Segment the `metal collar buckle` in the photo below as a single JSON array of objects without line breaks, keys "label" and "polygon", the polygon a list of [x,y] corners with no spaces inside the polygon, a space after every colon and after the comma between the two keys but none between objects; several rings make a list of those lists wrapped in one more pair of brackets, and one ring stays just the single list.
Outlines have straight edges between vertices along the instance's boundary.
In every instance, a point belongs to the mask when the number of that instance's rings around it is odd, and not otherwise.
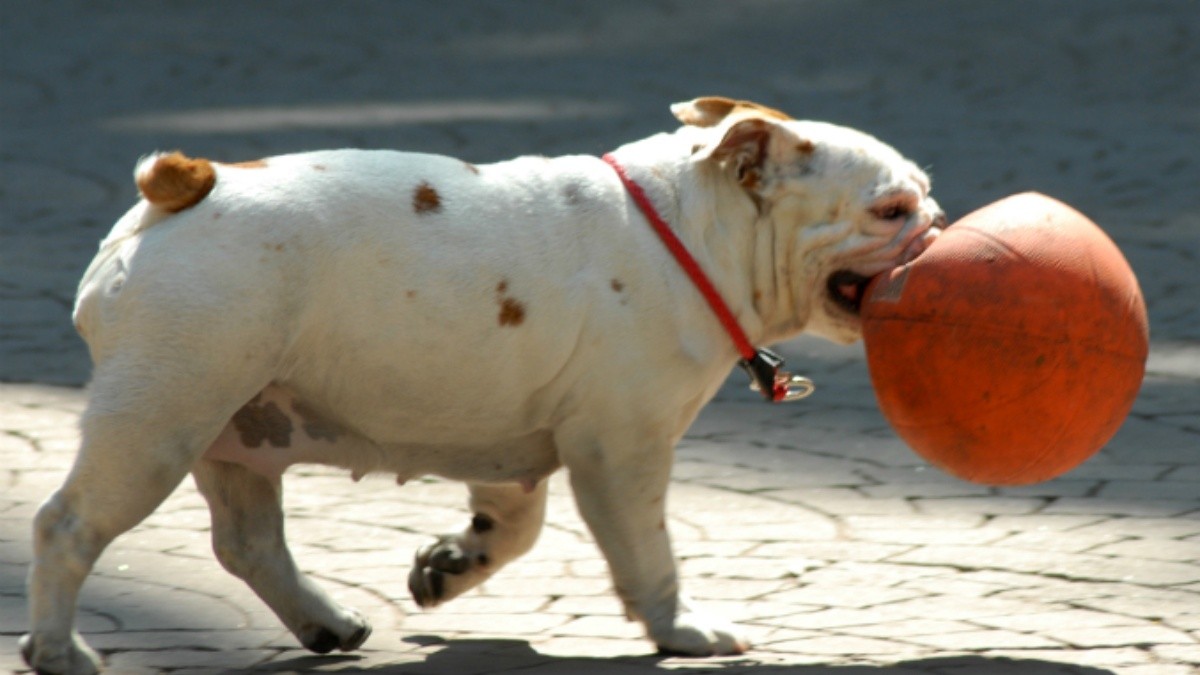
[{"label": "metal collar buckle", "polygon": [[781,370],[785,359],[768,349],[759,348],[751,359],[743,359],[738,362],[751,378],[750,388],[763,394],[764,398],[772,402],[790,402],[804,399],[815,391],[815,384],[808,378]]}]

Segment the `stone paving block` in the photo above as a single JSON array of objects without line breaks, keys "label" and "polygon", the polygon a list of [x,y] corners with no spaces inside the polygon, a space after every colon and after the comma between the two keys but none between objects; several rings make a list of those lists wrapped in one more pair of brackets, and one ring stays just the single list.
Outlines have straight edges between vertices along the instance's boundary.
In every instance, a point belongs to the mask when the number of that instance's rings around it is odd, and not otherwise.
[{"label": "stone paving block", "polygon": [[935,514],[981,514],[990,516],[1020,514],[1030,514],[1040,511],[1046,504],[1045,500],[1033,498],[989,497],[953,497],[949,498],[924,499],[918,498],[911,501],[918,513]]},{"label": "stone paving block", "polygon": [[539,654],[560,658],[578,657],[596,659],[608,659],[636,655],[644,655],[652,649],[648,643],[640,638],[635,640],[610,638],[599,636],[557,636],[538,640],[535,648]]},{"label": "stone paving block", "polygon": [[960,597],[967,601],[971,598],[988,597],[1007,587],[1000,585],[972,580],[960,574],[953,577],[937,577],[925,578],[904,582],[901,588],[924,594],[933,594],[950,595]]},{"label": "stone paving block", "polygon": [[1180,541],[1149,539],[1142,539],[1107,544],[1096,548],[1091,551],[1097,554],[1168,561],[1185,562],[1194,562],[1200,559],[1200,541]]},{"label": "stone paving block", "polygon": [[942,579],[960,574],[952,567],[923,566],[903,565],[885,562],[881,563],[848,561],[839,561],[804,575],[802,581],[815,584],[859,586],[877,585],[888,587],[899,585],[909,581],[921,579]]},{"label": "stone paving block", "polygon": [[860,493],[873,498],[923,498],[980,497],[992,495],[993,491],[990,487],[959,480],[955,480],[948,477],[940,481],[924,483],[888,483],[865,485],[856,488]]},{"label": "stone paving block", "polygon": [[1003,546],[1034,551],[1047,551],[1073,553],[1085,552],[1102,553],[1105,547],[1112,543],[1126,539],[1127,535],[1111,532],[1087,532],[1074,531],[1068,532],[1036,531],[1034,532],[1018,532],[1000,540]]},{"label": "stone paving block", "polygon": [[973,618],[971,622],[987,626],[1017,631],[1026,631],[1043,632],[1052,630],[1142,625],[1147,625],[1142,621],[1135,618],[1114,614],[1078,609],[1066,609],[1061,611],[1054,611],[1038,613],[1027,613],[1016,615],[997,615]]},{"label": "stone paving block", "polygon": [[1194,666],[1200,666],[1200,646],[1193,642],[1188,644],[1157,644],[1149,649],[1155,656],[1167,663],[1190,664]]},{"label": "stone paving block", "polygon": [[953,545],[982,545],[997,541],[1007,536],[1007,532],[998,528],[982,527],[973,529],[950,529],[942,530],[926,528],[920,529],[890,529],[876,528],[855,530],[854,537],[859,540],[908,545],[912,546],[948,544]]},{"label": "stone paving block", "polygon": [[894,603],[876,609],[892,616],[911,618],[959,621],[973,621],[983,617],[1031,613],[1036,607],[1035,603],[999,598],[972,598],[968,600],[944,595],[938,595],[913,599]]},{"label": "stone paving block", "polygon": [[1161,626],[1151,625],[1119,626],[1055,629],[1049,629],[1042,632],[1046,635],[1077,648],[1114,647],[1131,644],[1138,645],[1175,644],[1192,645],[1195,641],[1185,633]]},{"label": "stone paving block", "polygon": [[274,656],[276,652],[267,650],[252,650],[242,649],[217,651],[192,649],[171,649],[169,650],[137,651],[120,651],[106,657],[107,662],[116,670],[128,668],[144,668],[155,669],[162,668],[193,667],[214,668],[228,670],[247,669]]},{"label": "stone paving block", "polygon": [[902,621],[895,621],[859,626],[845,626],[838,628],[839,632],[851,635],[889,639],[902,639],[917,636],[939,636],[967,632],[978,632],[979,627],[967,622],[958,621],[913,619]]},{"label": "stone paving block", "polygon": [[850,515],[839,520],[853,532],[861,530],[898,530],[905,529],[946,531],[974,529],[986,523],[988,518],[980,514],[916,514],[912,515]]},{"label": "stone paving block", "polygon": [[[1097,496],[1103,499],[1118,500],[1141,497],[1150,494],[1161,500],[1200,501],[1200,486],[1196,482],[1160,480],[1148,481],[1126,480],[1114,480],[1106,483],[1100,490]],[[1196,447],[1200,445],[1200,435],[1196,440]]]},{"label": "stone paving block", "polygon": [[507,613],[487,614],[447,614],[433,610],[408,615],[404,622],[404,630],[410,634],[415,633],[453,634],[479,636],[516,635],[529,635],[542,634],[562,626],[571,620],[569,616],[540,614],[511,614]]},{"label": "stone paving block", "polygon": [[1044,552],[1036,556],[1030,556],[1017,551],[984,547],[952,546],[928,546],[894,557],[893,561],[920,564],[934,564],[1035,573],[1087,580],[1131,582],[1154,585],[1182,584],[1197,581],[1198,573],[1194,567],[1179,563],[1156,561],[1142,561],[1136,562],[1094,555]]},{"label": "stone paving block", "polygon": [[868,655],[894,657],[902,657],[907,653],[916,653],[918,649],[896,641],[850,636],[825,636],[821,637],[804,638],[771,644],[773,650],[816,655],[841,656],[853,655],[858,656]]},{"label": "stone paving block", "polygon": [[824,631],[872,625],[913,618],[912,614],[899,609],[886,607],[877,609],[845,608],[824,609],[788,615],[777,618],[772,622],[776,625],[791,629]]},{"label": "stone paving block", "polygon": [[1197,614],[1200,605],[1197,601],[1200,596],[1195,593],[1180,590],[1145,588],[1114,588],[1111,592],[1074,598],[1074,603],[1083,607],[1152,620],[1158,620],[1164,617]]},{"label": "stone paving block", "polygon": [[811,585],[800,588],[778,592],[772,595],[772,601],[841,608],[863,608],[884,605],[925,595],[921,591],[904,589],[862,586],[822,586]]},{"label": "stone paving block", "polygon": [[1039,635],[1003,630],[976,630],[939,634],[914,635],[906,638],[909,642],[930,646],[942,650],[960,650],[977,651],[1001,649],[1045,649],[1060,646],[1060,642]]},{"label": "stone paving block", "polygon": [[549,633],[557,636],[606,638],[632,640],[644,638],[644,631],[638,623],[627,621],[624,617],[602,616],[585,616],[572,619],[567,622],[552,629]]}]

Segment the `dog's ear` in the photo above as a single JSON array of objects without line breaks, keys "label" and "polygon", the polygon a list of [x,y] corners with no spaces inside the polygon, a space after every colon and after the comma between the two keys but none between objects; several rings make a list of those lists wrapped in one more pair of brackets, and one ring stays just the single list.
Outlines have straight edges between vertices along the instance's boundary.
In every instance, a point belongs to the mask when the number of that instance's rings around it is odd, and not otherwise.
[{"label": "dog's ear", "polygon": [[671,110],[675,117],[687,125],[701,127],[717,126],[732,114],[756,115],[772,119],[789,120],[791,117],[777,110],[749,101],[735,100],[723,97],[710,96],[697,98],[691,101],[672,104]]},{"label": "dog's ear", "polygon": [[700,161],[717,161],[732,169],[733,177],[745,189],[752,192],[763,186],[764,177],[769,175],[766,169],[769,163],[784,164],[807,163],[816,149],[811,141],[801,139],[783,125],[775,121],[758,117],[750,117],[732,123],[726,130],[720,142],[715,145],[698,148],[693,157]]},{"label": "dog's ear", "polygon": [[730,125],[718,144],[698,149],[693,156],[699,161],[715,161],[732,168],[733,178],[747,190],[754,191],[761,187],[763,176],[768,160],[782,161],[781,150],[789,139],[797,141],[793,134],[772,121],[760,118],[746,118]]}]

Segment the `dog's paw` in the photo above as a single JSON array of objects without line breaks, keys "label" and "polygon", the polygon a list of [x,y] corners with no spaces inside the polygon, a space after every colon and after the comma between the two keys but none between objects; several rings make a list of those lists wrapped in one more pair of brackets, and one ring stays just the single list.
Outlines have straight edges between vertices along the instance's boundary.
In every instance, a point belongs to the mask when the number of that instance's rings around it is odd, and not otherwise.
[{"label": "dog's paw", "polygon": [[348,652],[359,648],[371,634],[372,630],[369,622],[354,609],[343,610],[345,615],[339,626],[335,627],[316,625],[307,626],[298,633],[297,637],[305,648],[319,654],[325,654],[337,649]]},{"label": "dog's paw", "polygon": [[673,625],[661,631],[654,631],[651,636],[661,653],[694,656],[706,656],[740,654],[745,652],[749,647],[749,642],[738,627],[732,624],[698,612],[687,612],[677,616]]},{"label": "dog's paw", "polygon": [[415,554],[414,564],[409,576],[408,585],[414,601],[421,607],[434,607],[453,598],[478,584],[489,575],[487,556],[481,552],[465,548],[457,535],[443,535],[431,544],[419,548]]},{"label": "dog's paw", "polygon": [[38,673],[61,675],[91,675],[98,672],[102,665],[99,655],[89,647],[77,633],[72,633],[71,640],[56,644],[43,640],[38,640],[34,635],[28,634],[21,637],[18,643],[19,650],[26,663]]}]

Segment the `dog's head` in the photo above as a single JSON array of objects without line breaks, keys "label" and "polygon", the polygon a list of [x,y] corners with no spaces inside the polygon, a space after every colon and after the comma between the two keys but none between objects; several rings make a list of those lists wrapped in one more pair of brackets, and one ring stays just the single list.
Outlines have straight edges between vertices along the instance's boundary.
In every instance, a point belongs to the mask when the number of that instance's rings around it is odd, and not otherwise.
[{"label": "dog's head", "polygon": [[869,278],[914,258],[932,241],[945,223],[945,216],[931,195],[928,175],[889,146],[862,132],[825,123],[793,120],[781,112],[749,102],[710,97],[673,105],[673,113],[688,126],[703,128],[707,142],[694,146],[693,160],[715,172],[717,179],[732,182],[757,208],[754,290],[756,309],[771,323],[818,334],[838,342],[850,342],[861,337],[860,309]]}]

